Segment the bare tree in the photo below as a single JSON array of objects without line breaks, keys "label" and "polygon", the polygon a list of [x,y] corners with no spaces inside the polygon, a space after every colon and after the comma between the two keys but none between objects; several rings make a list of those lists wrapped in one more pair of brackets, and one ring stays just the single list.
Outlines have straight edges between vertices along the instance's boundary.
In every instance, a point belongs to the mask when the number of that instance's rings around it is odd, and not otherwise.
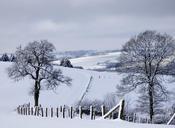
[{"label": "bare tree", "polygon": [[41,40],[43,41],[36,41],[29,43],[26,47],[22,48],[22,47],[17,48],[17,50],[15,54],[16,59],[15,60],[11,67],[8,68],[8,73],[9,77],[17,81],[22,79],[27,76],[34,81],[33,92],[34,90],[34,96],[35,106],[38,106],[39,95],[40,93],[41,87],[48,89],[56,89],[60,83],[62,83],[66,85],[71,85],[71,80],[69,77],[65,77],[60,69],[55,69],[53,63],[52,63],[55,59],[55,57],[53,53],[55,49],[55,48],[52,44],[45,40]]},{"label": "bare tree", "polygon": [[[121,65],[120,70],[125,72],[126,73],[126,77],[122,80],[122,85],[117,87],[120,91],[125,92],[129,92],[133,90],[138,87],[140,87],[139,92],[143,94],[142,100],[147,100],[148,104],[150,118],[151,122],[155,113],[155,104],[161,100],[161,99],[165,99],[168,95],[168,92],[165,85],[162,84],[162,75],[160,74],[163,74],[167,72],[164,67],[171,61],[174,56],[175,50],[175,41],[170,35],[157,33],[156,31],[146,31],[130,39],[123,47],[122,52],[120,58]],[[167,68],[167,70],[171,70],[169,69]]]}]

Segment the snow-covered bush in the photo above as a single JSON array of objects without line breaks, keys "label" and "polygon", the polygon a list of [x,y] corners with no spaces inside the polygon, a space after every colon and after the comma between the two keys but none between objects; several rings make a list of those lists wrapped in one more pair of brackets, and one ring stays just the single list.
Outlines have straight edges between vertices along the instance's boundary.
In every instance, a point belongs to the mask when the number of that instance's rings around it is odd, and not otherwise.
[{"label": "snow-covered bush", "polygon": [[62,60],[60,62],[60,66],[73,68],[73,66],[68,58],[62,58]]},{"label": "snow-covered bush", "polygon": [[117,104],[119,101],[117,95],[113,93],[110,93],[106,94],[104,98],[103,103],[106,109],[106,110],[110,110],[111,109],[116,105],[117,105]]},{"label": "snow-covered bush", "polygon": [[5,53],[4,53],[1,58],[1,61],[6,61],[4,62],[9,61],[10,61],[10,60],[7,54]]}]

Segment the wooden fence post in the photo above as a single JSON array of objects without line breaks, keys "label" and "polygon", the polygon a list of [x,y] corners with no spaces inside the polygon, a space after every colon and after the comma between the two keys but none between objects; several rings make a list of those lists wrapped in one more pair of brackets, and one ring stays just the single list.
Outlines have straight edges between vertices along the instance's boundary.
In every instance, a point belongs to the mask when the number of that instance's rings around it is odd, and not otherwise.
[{"label": "wooden fence post", "polygon": [[17,109],[17,113],[20,114],[20,107],[18,105]]},{"label": "wooden fence post", "polygon": [[175,117],[175,112],[168,122],[167,125],[170,125],[171,123]]},{"label": "wooden fence post", "polygon": [[39,107],[37,107],[37,116],[39,116]]},{"label": "wooden fence post", "polygon": [[24,109],[25,108],[21,107],[22,113],[23,116],[24,114]]},{"label": "wooden fence post", "polygon": [[147,118],[146,117],[147,121],[147,125],[149,123],[149,119]]},{"label": "wooden fence post", "polygon": [[42,107],[41,110],[41,116],[44,117],[44,111]]},{"label": "wooden fence post", "polygon": [[33,115],[33,107],[31,107],[31,115]]},{"label": "wooden fence post", "polygon": [[72,120],[73,116],[73,107],[71,105],[70,110],[70,117]]},{"label": "wooden fence post", "polygon": [[28,111],[27,112],[28,109],[26,106],[25,111],[26,115],[28,115],[28,112],[27,114]]},{"label": "wooden fence post", "polygon": [[18,106],[17,109],[17,113],[20,114],[20,106]]},{"label": "wooden fence post", "polygon": [[46,106],[46,109],[45,114],[47,118],[48,116],[48,108]]},{"label": "wooden fence post", "polygon": [[141,118],[139,117],[138,121],[139,119],[139,123],[141,123]]},{"label": "wooden fence post", "polygon": [[34,114],[36,117],[37,113],[37,107],[35,105],[34,110]]},{"label": "wooden fence post", "polygon": [[135,124],[136,120],[136,113],[134,113],[133,116],[133,121]]},{"label": "wooden fence post", "polygon": [[60,107],[60,112],[62,112],[62,108],[63,109],[61,105]]},{"label": "wooden fence post", "polygon": [[65,117],[65,105],[62,109],[62,113],[64,119]]},{"label": "wooden fence post", "polygon": [[22,107],[20,107],[20,113],[22,116]]},{"label": "wooden fence post", "polygon": [[93,120],[93,106],[90,106],[90,119]]},{"label": "wooden fence post", "polygon": [[31,115],[30,108],[29,106],[28,109],[28,115]]},{"label": "wooden fence post", "polygon": [[53,108],[51,108],[51,117],[53,117]]},{"label": "wooden fence post", "polygon": [[25,115],[25,108],[23,106],[23,115]]},{"label": "wooden fence post", "polygon": [[79,118],[82,119],[82,108],[83,107],[79,106]]},{"label": "wooden fence post", "polygon": [[96,117],[95,112],[95,110],[93,113],[93,120],[95,120],[95,115]]},{"label": "wooden fence post", "polygon": [[57,106],[56,111],[56,115],[58,119],[59,116],[59,108]]},{"label": "wooden fence post", "polygon": [[105,114],[105,106],[103,104],[101,107],[102,116],[106,115]]},{"label": "wooden fence post", "polygon": [[124,109],[125,101],[123,100],[121,100],[120,107],[119,108],[118,119],[124,119]]}]

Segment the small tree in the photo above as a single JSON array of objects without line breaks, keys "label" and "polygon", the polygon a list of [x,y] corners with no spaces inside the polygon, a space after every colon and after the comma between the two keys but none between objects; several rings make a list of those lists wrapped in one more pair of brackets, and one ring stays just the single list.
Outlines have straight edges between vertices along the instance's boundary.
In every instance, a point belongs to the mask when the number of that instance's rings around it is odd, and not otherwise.
[{"label": "small tree", "polygon": [[73,67],[69,59],[67,58],[63,58],[62,60],[61,58],[60,66],[73,68]]},{"label": "small tree", "polygon": [[39,41],[41,42],[36,41],[29,43],[26,47],[22,48],[22,47],[17,48],[15,55],[16,58],[14,63],[13,63],[11,67],[8,68],[8,73],[9,77],[13,79],[18,81],[27,76],[34,81],[33,92],[34,90],[34,96],[35,106],[38,106],[39,95],[40,93],[41,87],[48,89],[56,89],[60,83],[62,83],[66,85],[71,85],[71,80],[69,77],[65,77],[60,69],[55,69],[52,63],[55,59],[55,57],[53,53],[55,49],[55,48],[52,44],[45,40]]},{"label": "small tree", "polygon": [[5,61],[10,61],[10,60],[7,54],[5,53],[4,53],[1,58],[1,60],[7,62]]},{"label": "small tree", "polygon": [[14,62],[16,58],[15,57],[12,53],[9,58],[9,61]]},{"label": "small tree", "polygon": [[158,104],[159,103],[164,99],[167,97],[168,92],[166,89],[165,85],[163,85],[161,81],[162,74],[166,74],[170,69],[163,68],[171,61],[174,56],[175,50],[175,42],[173,38],[169,35],[165,34],[161,34],[154,31],[146,31],[130,39],[123,47],[122,52],[120,57],[121,67],[121,71],[127,72],[126,76],[122,81],[122,85],[117,87],[119,90],[123,92],[128,92],[133,90],[138,87],[140,87],[139,92],[141,93],[142,97],[141,101],[145,100],[147,102],[141,102],[144,103],[144,108],[147,104],[148,108],[148,112],[150,116],[150,120],[152,121],[153,117],[154,116],[156,111],[155,109]]}]

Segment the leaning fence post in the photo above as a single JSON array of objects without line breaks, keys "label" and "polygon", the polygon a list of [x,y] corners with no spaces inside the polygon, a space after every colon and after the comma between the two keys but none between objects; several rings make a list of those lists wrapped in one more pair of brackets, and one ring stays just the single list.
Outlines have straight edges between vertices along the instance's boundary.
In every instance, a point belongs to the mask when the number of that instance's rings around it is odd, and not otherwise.
[{"label": "leaning fence post", "polygon": [[126,101],[122,100],[121,99],[120,104],[118,116],[118,119],[124,119],[124,106],[125,102]]},{"label": "leaning fence post", "polygon": [[93,106],[90,106],[90,119],[93,120]]},{"label": "leaning fence post", "polygon": [[167,125],[170,125],[171,123],[175,117],[175,112],[168,122]]},{"label": "leaning fence post", "polygon": [[79,106],[79,118],[82,119],[82,108],[83,107]]}]

